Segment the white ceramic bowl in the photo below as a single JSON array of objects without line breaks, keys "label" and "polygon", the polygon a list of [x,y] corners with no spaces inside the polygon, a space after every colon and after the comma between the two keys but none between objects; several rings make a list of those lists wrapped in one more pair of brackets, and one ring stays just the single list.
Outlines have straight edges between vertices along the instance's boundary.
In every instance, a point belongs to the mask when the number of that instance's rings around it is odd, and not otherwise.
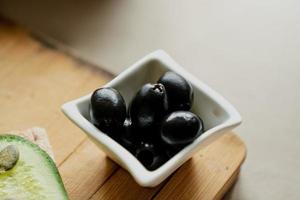
[{"label": "white ceramic bowl", "polygon": [[[153,187],[159,184],[191,157],[198,150],[211,142],[215,138],[225,132],[235,127],[241,123],[241,117],[237,111],[230,103],[217,93],[206,85],[187,72],[181,67],[167,54],[162,49],[149,54],[121,73],[115,78],[103,87],[112,87],[120,91],[124,98],[127,104],[141,87],[144,83],[155,83],[162,74],[167,71],[174,71],[182,76],[191,83],[194,89],[194,101],[192,111],[200,116],[203,120],[206,131],[192,143],[187,146],[159,168],[153,171],[147,170],[132,154],[108,136],[100,131],[91,123],[88,110],[90,101],[91,93],[75,100],[65,103],[62,107],[62,111],[92,139],[97,146],[101,149],[113,160],[119,164],[131,174],[138,184],[147,187]],[[100,86],[95,85],[95,89]]]}]

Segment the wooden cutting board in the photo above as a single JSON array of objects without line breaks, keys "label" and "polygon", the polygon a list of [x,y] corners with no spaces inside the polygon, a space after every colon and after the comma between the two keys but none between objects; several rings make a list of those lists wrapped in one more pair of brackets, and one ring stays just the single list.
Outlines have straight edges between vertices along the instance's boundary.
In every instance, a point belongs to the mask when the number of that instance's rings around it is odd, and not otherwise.
[{"label": "wooden cutting board", "polygon": [[114,77],[112,75],[100,69],[85,63],[45,44],[40,42],[30,35],[28,31],[4,20],[0,20],[0,131],[4,132],[17,129],[21,130],[36,126],[44,127],[47,131],[55,154],[57,164],[70,198],[79,200],[92,199],[214,199],[220,199],[233,184],[237,178],[242,164],[246,155],[246,149],[244,144],[238,136],[231,132],[226,134],[199,152],[164,182],[155,188],[144,188],[137,185],[129,174],[112,161],[88,139],[84,133],[67,119],[60,111],[60,107],[63,103],[86,94],[101,86]]}]

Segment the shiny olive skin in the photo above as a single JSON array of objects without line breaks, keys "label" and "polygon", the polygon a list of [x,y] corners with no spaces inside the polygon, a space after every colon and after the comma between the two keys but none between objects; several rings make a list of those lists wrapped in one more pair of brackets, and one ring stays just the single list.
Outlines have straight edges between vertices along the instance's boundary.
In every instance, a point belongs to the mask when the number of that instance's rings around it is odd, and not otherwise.
[{"label": "shiny olive skin", "polygon": [[122,131],[118,140],[120,144],[124,147],[129,151],[133,153],[135,151],[136,147],[137,140],[136,139],[136,133],[131,121],[132,120],[127,118],[124,122]]},{"label": "shiny olive skin", "polygon": [[162,150],[159,150],[157,145],[156,145],[152,143],[145,142],[141,142],[137,147],[134,155],[148,170],[154,170],[156,169],[166,162],[168,158],[165,154],[162,153]]},{"label": "shiny olive skin", "polygon": [[130,116],[134,127],[137,128],[141,138],[150,138],[154,139],[155,135],[159,135],[158,127],[159,127],[161,121],[167,112],[168,108],[168,104],[166,92],[164,86],[161,84],[151,84],[147,83],[137,93],[133,99],[130,106],[129,111]]},{"label": "shiny olive skin", "polygon": [[194,96],[193,89],[190,83],[181,76],[174,72],[169,71],[162,75],[157,82],[163,84],[166,90],[168,96],[169,106],[169,110],[171,111],[184,110],[188,110],[192,107],[193,99]]},{"label": "shiny olive skin", "polygon": [[177,148],[182,147],[192,142],[204,132],[204,128],[202,120],[196,115],[194,113],[187,111],[175,111],[167,116],[162,123],[161,130],[161,139],[168,145],[174,147],[172,148]]},{"label": "shiny olive skin", "polygon": [[122,128],[124,122],[126,117],[126,105],[124,100],[121,94],[116,90],[112,88],[101,88],[96,90],[95,90],[91,97],[90,111],[90,115],[92,123],[98,128],[105,133],[111,136],[114,136],[119,133]]}]

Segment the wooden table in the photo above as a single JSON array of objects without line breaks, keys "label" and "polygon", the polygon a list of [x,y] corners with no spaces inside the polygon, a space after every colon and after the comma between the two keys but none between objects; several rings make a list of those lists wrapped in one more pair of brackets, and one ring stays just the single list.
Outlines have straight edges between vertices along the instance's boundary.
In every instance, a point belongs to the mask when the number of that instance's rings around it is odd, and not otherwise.
[{"label": "wooden table", "polygon": [[4,20],[0,20],[0,131],[20,130],[35,126],[40,126],[46,128],[55,154],[57,164],[70,198],[79,200],[94,199],[220,199],[236,180],[246,154],[245,146],[238,136],[232,133],[226,134],[198,153],[167,180],[155,188],[144,188],[137,185],[129,174],[112,161],[88,139],[84,133],[67,119],[60,111],[60,106],[65,102],[86,94],[101,86],[111,79],[112,75],[100,69],[85,63],[45,44],[40,42],[30,35],[28,31]]}]

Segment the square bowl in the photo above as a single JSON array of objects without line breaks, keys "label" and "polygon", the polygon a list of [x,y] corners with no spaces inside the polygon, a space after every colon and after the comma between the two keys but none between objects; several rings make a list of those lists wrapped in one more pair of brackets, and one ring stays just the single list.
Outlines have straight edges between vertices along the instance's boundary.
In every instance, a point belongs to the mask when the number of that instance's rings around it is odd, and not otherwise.
[{"label": "square bowl", "polygon": [[191,110],[203,119],[206,131],[192,143],[188,145],[156,170],[152,171],[147,170],[133,155],[118,143],[95,127],[90,121],[89,112],[89,108],[91,93],[87,95],[66,103],[62,106],[62,110],[65,114],[71,120],[85,132],[92,141],[112,159],[128,171],[139,185],[146,187],[153,187],[159,184],[190,158],[195,152],[204,147],[216,138],[220,136],[224,133],[237,126],[241,123],[241,117],[235,108],[229,102],[216,92],[190,74],[181,67],[166,53],[162,49],[149,54],[121,73],[103,87],[112,87],[120,91],[125,100],[127,105],[139,89],[146,83],[155,83],[162,74],[167,71],[173,71],[179,74],[192,84],[194,91],[194,102]]}]

